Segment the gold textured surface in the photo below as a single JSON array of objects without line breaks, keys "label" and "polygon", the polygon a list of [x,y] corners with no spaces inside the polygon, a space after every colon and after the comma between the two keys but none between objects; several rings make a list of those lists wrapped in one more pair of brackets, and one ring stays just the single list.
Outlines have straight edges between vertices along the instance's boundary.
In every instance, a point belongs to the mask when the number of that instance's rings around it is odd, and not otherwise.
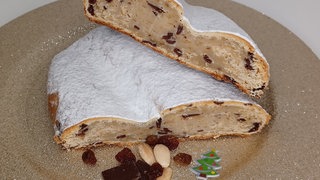
[{"label": "gold textured surface", "polygon": [[[94,167],[83,164],[81,157],[82,151],[65,151],[53,142],[53,128],[47,110],[46,88],[48,68],[54,55],[70,45],[95,26],[84,17],[81,1],[77,0],[61,0],[33,11],[19,18],[0,28],[0,109],[1,165],[0,172],[1,178],[8,179],[101,179],[101,171],[116,165],[114,155],[122,148],[112,147],[102,147],[94,149],[98,162]],[[212,148],[217,149],[222,159],[221,164],[220,179],[315,179],[320,176],[320,152],[319,148],[320,124],[320,84],[318,80],[320,76],[320,62],[307,46],[293,34],[273,20],[251,9],[230,1],[208,0],[193,0],[192,3],[217,9],[227,15],[242,27],[256,42],[268,60],[271,68],[271,81],[269,90],[260,102],[273,116],[269,126],[263,130],[260,134],[245,138],[235,137],[225,137],[214,140],[183,142],[172,155],[182,152],[191,154],[194,160]],[[177,167],[173,162],[173,179],[195,179],[194,175],[186,168]],[[135,152],[138,147],[131,147]]]}]

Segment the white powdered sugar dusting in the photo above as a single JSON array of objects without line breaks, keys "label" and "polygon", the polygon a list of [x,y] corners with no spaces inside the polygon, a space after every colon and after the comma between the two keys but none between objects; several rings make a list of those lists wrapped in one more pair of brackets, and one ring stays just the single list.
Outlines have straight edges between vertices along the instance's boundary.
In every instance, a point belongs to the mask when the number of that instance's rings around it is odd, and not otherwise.
[{"label": "white powdered sugar dusting", "polygon": [[59,103],[57,117],[60,122],[62,131],[67,128],[89,118],[100,117],[118,117],[138,122],[145,122],[153,118],[160,117],[160,112],[165,109],[179,105],[206,100],[214,100],[225,101],[230,100],[254,103],[249,98],[232,85],[215,80],[210,76],[179,64],[175,61],[167,58],[138,43],[129,37],[118,33],[105,27],[98,27],[76,42],[68,48],[55,56],[50,67],[48,82],[48,94],[55,93],[59,93]]},{"label": "white powdered sugar dusting", "polygon": [[264,57],[257,45],[254,42],[250,36],[240,27],[234,22],[223,14],[213,9],[197,6],[193,6],[187,3],[183,0],[176,0],[183,8],[185,20],[197,31],[200,32],[221,32],[233,34],[242,38],[249,42],[256,50],[259,55],[264,58]]}]

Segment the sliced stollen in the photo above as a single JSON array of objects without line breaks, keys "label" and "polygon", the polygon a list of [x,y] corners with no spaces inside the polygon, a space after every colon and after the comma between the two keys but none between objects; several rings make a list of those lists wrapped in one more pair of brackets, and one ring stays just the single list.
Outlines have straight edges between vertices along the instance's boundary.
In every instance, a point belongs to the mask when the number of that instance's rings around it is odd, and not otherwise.
[{"label": "sliced stollen", "polygon": [[105,25],[128,35],[136,40],[168,57],[177,61],[189,67],[202,71],[211,75],[217,79],[232,83],[246,93],[252,96],[259,97],[263,94],[263,90],[269,85],[269,66],[264,57],[256,45],[246,32],[231,20],[222,14],[212,9],[189,5],[183,0],[123,0],[117,1],[95,0],[84,0],[84,7],[86,16],[92,21]]},{"label": "sliced stollen", "polygon": [[200,139],[217,137],[223,135],[248,135],[259,132],[269,122],[270,116],[261,106],[250,100],[247,96],[230,84],[215,80],[211,76],[186,67],[161,55],[156,53],[126,36],[105,27],[100,27],[93,30],[65,50],[55,56],[50,67],[48,78],[48,99],[50,114],[54,125],[56,142],[68,149],[110,144],[126,145],[145,141],[147,136],[152,135],[172,134],[181,138]]}]

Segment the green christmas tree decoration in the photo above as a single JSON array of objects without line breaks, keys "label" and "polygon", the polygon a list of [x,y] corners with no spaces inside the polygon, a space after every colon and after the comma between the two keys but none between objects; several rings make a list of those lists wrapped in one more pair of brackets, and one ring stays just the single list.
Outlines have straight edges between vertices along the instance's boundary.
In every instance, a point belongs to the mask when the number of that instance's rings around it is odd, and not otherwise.
[{"label": "green christmas tree decoration", "polygon": [[216,154],[218,153],[214,150],[216,149],[212,149],[211,151],[207,153],[202,155],[203,158],[209,158],[213,159],[217,162],[221,161],[221,158]]},{"label": "green christmas tree decoration", "polygon": [[221,167],[215,159],[211,158],[203,158],[196,161],[200,164],[201,164],[205,165],[215,170],[221,169]]},{"label": "green christmas tree decoration", "polygon": [[192,169],[193,172],[198,176],[202,175],[202,177],[218,177],[219,175],[219,173],[215,170],[210,167],[205,166],[201,165],[200,166],[194,167]]},{"label": "green christmas tree decoration", "polygon": [[214,148],[211,151],[207,153],[202,155],[202,158],[197,160],[198,166],[194,167],[191,168],[191,171],[197,175],[197,179],[206,180],[207,178],[214,177],[218,177],[219,175],[220,174],[216,171],[219,169],[221,169],[221,166],[217,163],[222,160],[221,159],[217,154]]}]

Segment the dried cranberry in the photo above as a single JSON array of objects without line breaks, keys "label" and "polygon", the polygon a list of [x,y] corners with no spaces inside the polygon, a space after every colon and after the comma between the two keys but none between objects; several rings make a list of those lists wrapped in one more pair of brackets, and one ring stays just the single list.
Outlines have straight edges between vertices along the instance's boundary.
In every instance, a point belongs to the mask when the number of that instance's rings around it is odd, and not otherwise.
[{"label": "dried cranberry", "polygon": [[172,135],[163,135],[165,136],[160,136],[158,140],[158,144],[162,144],[168,147],[170,151],[174,150],[179,146],[179,142],[177,137]]},{"label": "dried cranberry", "polygon": [[163,168],[159,163],[155,163],[153,164],[152,164],[150,168],[148,173],[149,179],[153,179],[152,180],[157,178],[158,177],[162,176],[163,172]]},{"label": "dried cranberry", "polygon": [[144,142],[152,147],[155,146],[158,142],[158,136],[156,135],[150,135],[146,138],[146,142]]},{"label": "dried cranberry", "polygon": [[96,164],[97,160],[93,151],[89,149],[87,150],[82,154],[82,158],[83,162],[87,164],[94,165]]},{"label": "dried cranberry", "polygon": [[136,161],[136,157],[135,156],[129,148],[124,148],[124,149],[117,153],[115,157],[117,161],[121,163],[122,164],[131,163],[129,162],[134,162]]},{"label": "dried cranberry", "polygon": [[87,10],[93,17],[95,15],[94,11],[94,7],[91,5],[89,5],[89,8],[88,6]]},{"label": "dried cranberry", "polygon": [[178,56],[178,57],[182,56],[182,51],[180,49],[176,48],[175,47],[174,51]]},{"label": "dried cranberry", "polygon": [[179,153],[173,157],[173,160],[178,164],[184,166],[186,166],[190,164],[192,160],[192,156],[188,154],[184,153]]}]

